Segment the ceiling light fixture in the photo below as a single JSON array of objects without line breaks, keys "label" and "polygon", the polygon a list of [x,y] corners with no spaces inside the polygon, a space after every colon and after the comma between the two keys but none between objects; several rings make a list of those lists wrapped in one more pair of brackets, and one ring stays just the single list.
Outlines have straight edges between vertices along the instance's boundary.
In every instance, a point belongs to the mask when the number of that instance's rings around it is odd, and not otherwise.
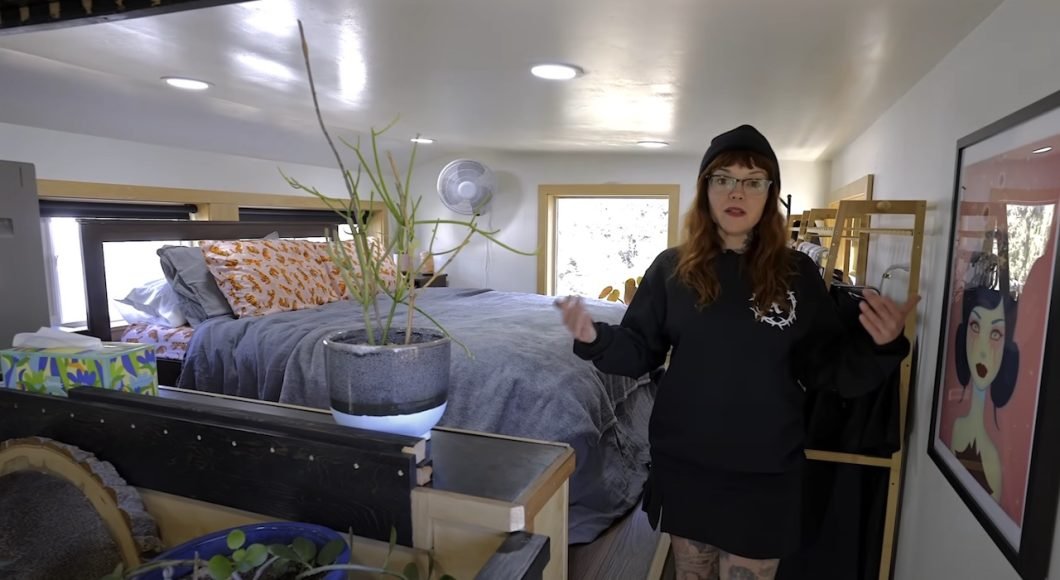
[{"label": "ceiling light fixture", "polygon": [[550,64],[539,64],[532,67],[530,72],[536,77],[548,80],[570,80],[585,74],[583,69],[573,65],[548,63]]},{"label": "ceiling light fixture", "polygon": [[669,146],[669,143],[663,141],[651,140],[643,140],[637,142],[637,145],[644,148],[655,149],[664,148]]},{"label": "ceiling light fixture", "polygon": [[162,77],[162,80],[170,86],[178,89],[198,91],[205,90],[211,86],[210,83],[203,81],[194,79],[178,77]]},{"label": "ceiling light fixture", "polygon": [[1043,154],[1052,151],[1053,147],[1049,146],[1045,146],[1035,150],[1031,153],[1036,154]]},{"label": "ceiling light fixture", "polygon": [[433,144],[434,140],[429,138],[421,137],[415,137],[409,140],[412,142],[419,144]]}]

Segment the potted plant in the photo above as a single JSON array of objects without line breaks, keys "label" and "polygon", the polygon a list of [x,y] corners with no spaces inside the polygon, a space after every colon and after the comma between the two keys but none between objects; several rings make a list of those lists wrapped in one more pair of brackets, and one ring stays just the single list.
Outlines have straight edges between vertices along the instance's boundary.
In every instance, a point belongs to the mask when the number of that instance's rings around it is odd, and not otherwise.
[{"label": "potted plant", "polygon": [[[317,121],[344,179],[346,199],[334,199],[284,174],[288,185],[316,196],[345,220],[353,240],[332,239],[327,243],[328,255],[340,275],[350,298],[359,305],[364,321],[359,327],[331,334],[324,341],[326,373],[333,415],[340,424],[425,438],[444,413],[448,397],[451,345],[455,340],[470,355],[466,347],[448,333],[440,323],[416,304],[419,291],[415,282],[429,263],[425,286],[429,286],[476,235],[520,255],[535,255],[514,249],[496,239],[497,231],[485,231],[478,226],[474,215],[470,220],[422,219],[418,214],[421,198],[412,194],[410,187],[417,149],[414,143],[407,167],[403,171],[391,153],[380,154],[379,139],[393,124],[381,130],[371,129],[370,149],[341,140],[356,156],[355,168],[348,168],[327,128],[319,105],[304,28],[299,20],[302,53]],[[361,194],[366,189],[370,205],[380,200],[395,233],[383,244],[369,234]],[[466,234],[457,246],[443,251],[435,251],[438,229],[444,225],[466,229]],[[417,229],[432,229],[431,239],[423,249],[416,235]],[[394,275],[390,260],[397,254],[403,262]],[[414,317],[417,313],[432,323],[433,328],[420,326]],[[397,306],[406,306],[404,320],[398,320]],[[433,259],[446,258],[439,266]]]},{"label": "potted plant", "polygon": [[[189,541],[171,549],[138,567],[127,572],[122,564],[101,580],[344,580],[350,571],[365,572],[403,580],[418,580],[420,576],[417,564],[411,561],[401,573],[387,568],[396,543],[396,536],[392,533],[386,563],[380,567],[352,564],[350,547],[340,534],[326,527],[296,522],[273,522],[242,526],[212,533]],[[426,578],[430,580],[434,574],[432,557]],[[443,575],[440,580],[454,580],[449,575]]]}]

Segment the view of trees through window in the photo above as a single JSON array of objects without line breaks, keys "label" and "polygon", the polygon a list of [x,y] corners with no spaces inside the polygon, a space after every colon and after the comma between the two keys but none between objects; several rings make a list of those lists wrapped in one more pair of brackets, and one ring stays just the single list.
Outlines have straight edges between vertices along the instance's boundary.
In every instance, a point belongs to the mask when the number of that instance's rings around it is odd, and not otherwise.
[{"label": "view of trees through window", "polygon": [[555,212],[555,294],[560,295],[578,295],[595,299],[606,286],[621,287],[627,279],[642,276],[655,257],[668,247],[669,201],[666,197],[595,197],[561,197],[556,199]]},{"label": "view of trees through window", "polygon": [[1011,289],[1017,292],[1021,290],[1035,261],[1046,252],[1046,245],[1054,240],[1050,234],[1054,225],[1055,204],[1022,205],[1010,204],[1007,207],[1007,220],[1009,251],[1008,259]]}]

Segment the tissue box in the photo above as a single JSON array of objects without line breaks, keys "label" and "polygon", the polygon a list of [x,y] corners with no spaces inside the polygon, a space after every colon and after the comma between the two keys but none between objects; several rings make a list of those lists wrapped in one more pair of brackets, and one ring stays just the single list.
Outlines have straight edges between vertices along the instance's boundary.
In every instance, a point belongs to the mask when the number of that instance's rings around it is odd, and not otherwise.
[{"label": "tissue box", "polygon": [[103,343],[101,349],[86,350],[81,348],[63,347],[44,348],[18,347],[0,351],[0,386],[37,393],[66,396],[66,390],[80,385],[150,395],[158,395],[158,379],[155,349],[153,345],[125,343]]}]

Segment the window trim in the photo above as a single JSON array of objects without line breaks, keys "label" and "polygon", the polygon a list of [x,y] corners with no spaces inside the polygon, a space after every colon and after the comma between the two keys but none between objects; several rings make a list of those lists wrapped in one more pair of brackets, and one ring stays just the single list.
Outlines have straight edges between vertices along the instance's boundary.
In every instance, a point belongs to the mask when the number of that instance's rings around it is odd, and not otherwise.
[{"label": "window trim", "polygon": [[[63,291],[58,274],[58,255],[49,230],[49,222],[53,219],[72,219],[77,221],[79,231],[84,220],[150,220],[156,223],[164,223],[174,221],[189,221],[198,209],[195,204],[144,201],[136,202],[39,198],[41,236],[43,252],[42,259],[45,263],[45,275],[49,306],[49,319],[52,326],[78,331],[86,329],[88,324],[87,303],[84,318],[63,321],[62,295]],[[78,254],[80,259],[84,249],[79,247]]]},{"label": "window trim", "polygon": [[76,218],[127,219],[190,220],[199,209],[195,204],[135,203],[120,203],[100,201],[86,201],[51,199],[39,199],[40,218]]},{"label": "window trim", "polygon": [[554,274],[556,249],[555,230],[556,200],[563,198],[619,198],[623,197],[646,198],[665,198],[669,200],[668,215],[668,247],[677,246],[680,237],[679,220],[680,184],[587,184],[585,185],[539,185],[537,292],[544,295],[553,295],[555,288]]},{"label": "window trim", "polygon": [[[348,221],[333,210],[300,209],[253,207],[239,207],[239,221],[248,223],[267,222],[282,222],[303,223],[308,221],[346,225]],[[370,223],[372,212],[368,210],[361,210],[361,222],[366,224]]]}]

